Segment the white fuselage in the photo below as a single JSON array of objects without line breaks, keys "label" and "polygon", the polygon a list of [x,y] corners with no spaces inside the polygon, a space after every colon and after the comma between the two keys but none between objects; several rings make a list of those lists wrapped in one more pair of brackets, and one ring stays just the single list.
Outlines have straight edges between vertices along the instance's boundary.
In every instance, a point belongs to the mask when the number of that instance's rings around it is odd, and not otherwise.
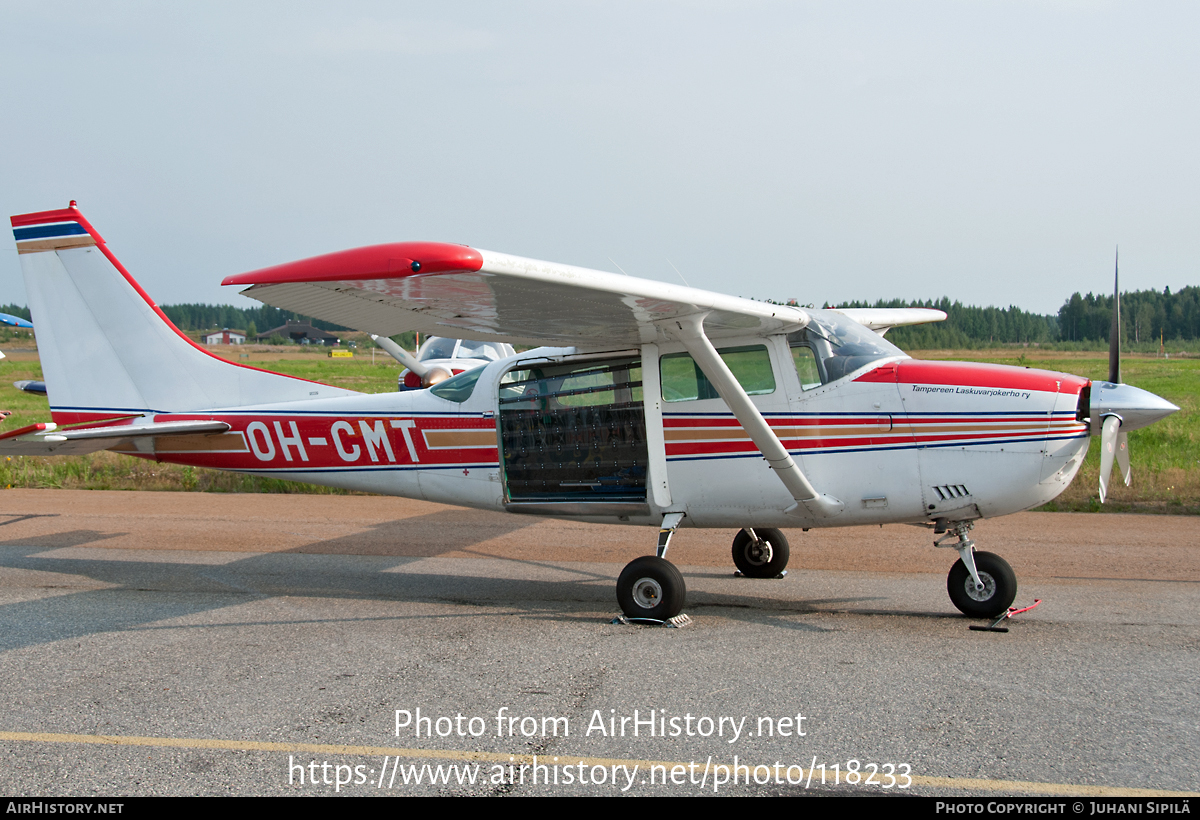
[{"label": "white fuselage", "polygon": [[[791,497],[720,398],[664,399],[659,360],[679,351],[669,346],[645,345],[640,350],[577,356],[569,349],[540,349],[489,364],[479,372],[473,389],[445,398],[430,390],[322,399],[156,417],[222,419],[233,427],[224,435],[156,439],[154,455],[163,460],[272,475],[279,478],[475,507],[633,524],[658,524],[665,513],[683,512],[690,527],[797,527],[971,519],[1003,515],[1041,504],[1060,494],[1074,477],[1089,443],[1087,426],[1076,418],[1082,378],[1020,368],[897,359],[875,361],[841,378],[804,389],[784,337],[748,338],[741,345],[768,347],[774,389],[751,398],[813,485],[844,505],[837,516],[814,519],[794,510]],[[501,419],[509,405],[537,424],[552,412],[510,399],[501,405],[502,381],[530,371],[530,362],[606,361],[606,357],[640,362],[640,413],[644,413],[644,465],[634,469],[643,498],[617,502],[600,493],[601,478],[570,482],[576,493],[523,502],[509,486],[517,446],[504,438]],[[574,457],[580,464],[592,458],[596,435],[572,455],[555,454],[525,455],[550,468]],[[568,389],[556,401],[576,410],[588,400]],[[722,340],[722,349],[738,347],[736,340]]]}]

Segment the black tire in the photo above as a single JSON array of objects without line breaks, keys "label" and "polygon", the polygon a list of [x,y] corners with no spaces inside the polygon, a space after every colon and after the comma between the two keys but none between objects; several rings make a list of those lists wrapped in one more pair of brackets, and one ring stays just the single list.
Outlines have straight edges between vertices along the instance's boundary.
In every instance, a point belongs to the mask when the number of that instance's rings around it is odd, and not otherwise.
[{"label": "black tire", "polygon": [[766,549],[755,543],[744,529],[739,531],[733,540],[732,551],[733,563],[744,576],[754,578],[775,578],[786,568],[789,558],[789,545],[782,532],[778,529],[754,528],[755,533],[761,541],[770,546]]},{"label": "black tire", "polygon": [[983,593],[976,593],[972,579],[965,565],[961,559],[954,564],[948,573],[947,586],[950,599],[959,610],[968,617],[993,618],[1007,611],[1015,599],[1017,590],[1017,581],[1011,566],[1002,558],[989,552],[975,552],[974,558],[980,579],[986,585]]},{"label": "black tire", "polygon": [[623,612],[630,618],[645,618],[659,620],[666,620],[679,614],[684,605],[686,594],[685,582],[679,570],[667,560],[656,556],[643,556],[629,563],[620,574],[617,584],[617,600]]}]

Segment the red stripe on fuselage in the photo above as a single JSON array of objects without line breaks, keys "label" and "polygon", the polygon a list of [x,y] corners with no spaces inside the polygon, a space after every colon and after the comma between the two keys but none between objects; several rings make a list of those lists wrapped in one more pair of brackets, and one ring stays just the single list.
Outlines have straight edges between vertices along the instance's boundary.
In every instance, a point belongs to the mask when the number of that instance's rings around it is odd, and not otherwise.
[{"label": "red stripe on fuselage", "polygon": [[973,387],[1004,388],[1076,395],[1090,380],[1073,375],[1036,369],[992,364],[960,362],[940,362],[916,360],[904,360],[877,368],[857,378],[855,382],[897,382],[903,384],[920,384]]},{"label": "red stripe on fuselage", "polygon": [[[886,413],[876,413],[874,414],[864,414],[860,417],[842,417],[838,416],[789,418],[785,417],[771,417],[767,422],[773,427],[784,427],[838,425],[878,424],[881,418],[885,418],[890,415]],[[671,429],[710,428],[728,427],[740,429],[741,425],[733,416],[706,418],[664,418],[664,426]]]},{"label": "red stripe on fuselage", "polygon": [[[498,463],[497,446],[479,446],[478,433],[495,434],[495,421],[483,418],[404,416],[365,416],[225,415],[219,414],[177,414],[155,416],[155,421],[214,420],[230,423],[231,431],[209,437],[215,451],[198,450],[192,442],[184,452],[172,452],[171,437],[158,437],[153,457],[163,461],[232,470],[299,470],[396,466],[436,468],[461,464]],[[437,431],[441,433],[461,431],[465,442],[462,447],[427,445],[424,433]],[[247,449],[243,452],[223,452],[222,437],[240,433]]]},{"label": "red stripe on fuselage", "polygon": [[[890,415],[894,425],[890,431],[863,431],[855,428],[878,424],[882,414],[850,418],[839,417],[771,418],[770,423],[786,449],[792,452],[832,448],[888,447],[954,443],[968,446],[987,444],[994,440],[1041,440],[1076,436],[1087,432],[1087,426],[1065,417],[992,415],[976,416],[908,417],[901,414]],[[699,439],[666,442],[666,455],[671,457],[747,453],[757,453],[757,448],[735,420],[729,417],[664,419],[666,429],[700,432],[706,429],[728,435],[728,440]],[[826,435],[797,437],[787,435],[784,431],[789,428],[813,429],[822,427],[830,428]],[[933,426],[951,428],[934,431],[927,429]]]}]

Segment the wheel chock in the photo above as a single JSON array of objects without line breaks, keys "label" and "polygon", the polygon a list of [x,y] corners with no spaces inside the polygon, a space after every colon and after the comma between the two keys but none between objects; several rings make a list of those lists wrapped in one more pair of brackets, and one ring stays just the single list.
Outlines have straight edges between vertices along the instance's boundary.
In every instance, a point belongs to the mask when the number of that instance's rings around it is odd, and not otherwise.
[{"label": "wheel chock", "polygon": [[[785,569],[776,575],[767,580],[777,580],[785,578],[789,571]],[[733,577],[744,578],[749,576],[744,575],[741,570],[735,570],[733,574]]]},{"label": "wheel chock", "polygon": [[983,631],[1007,633],[1010,630],[1006,627],[1000,627],[999,624],[1015,615],[1029,611],[1035,608],[1041,603],[1041,599],[1035,599],[1034,603],[1028,607],[1020,608],[1011,607],[991,624],[987,626],[970,625],[969,629],[975,631]]},{"label": "wheel chock", "polygon": [[611,624],[616,625],[637,625],[660,626],[668,628],[682,628],[691,624],[693,620],[687,615],[682,613],[664,621],[656,619],[639,617],[631,618],[622,614],[618,614],[612,619]]}]

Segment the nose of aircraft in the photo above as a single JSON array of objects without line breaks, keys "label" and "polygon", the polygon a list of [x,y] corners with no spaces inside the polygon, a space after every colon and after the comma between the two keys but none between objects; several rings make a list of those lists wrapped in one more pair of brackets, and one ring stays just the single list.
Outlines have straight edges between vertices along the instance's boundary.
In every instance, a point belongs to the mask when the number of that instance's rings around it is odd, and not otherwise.
[{"label": "nose of aircraft", "polygon": [[1130,385],[1099,381],[1092,381],[1090,408],[1093,418],[1114,415],[1121,417],[1121,430],[1126,431],[1138,429],[1154,423],[1179,410],[1177,406],[1154,394]]}]

